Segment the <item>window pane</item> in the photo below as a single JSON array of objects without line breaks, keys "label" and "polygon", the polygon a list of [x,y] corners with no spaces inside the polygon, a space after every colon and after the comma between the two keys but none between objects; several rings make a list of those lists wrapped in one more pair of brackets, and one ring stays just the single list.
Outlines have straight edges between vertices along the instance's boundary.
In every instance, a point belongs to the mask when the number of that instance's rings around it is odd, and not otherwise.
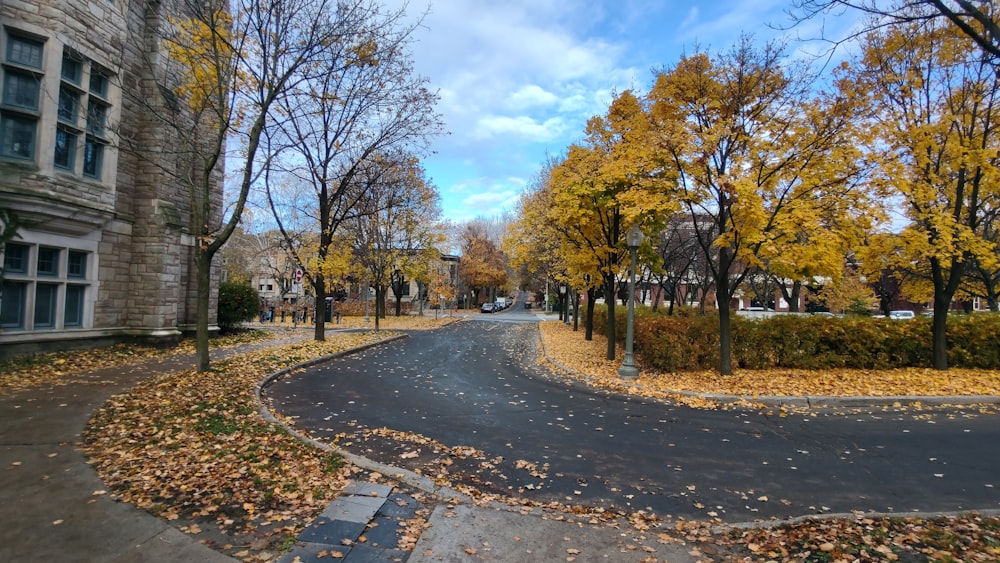
[{"label": "window pane", "polygon": [[74,251],[70,250],[68,256],[67,278],[86,278],[87,260],[87,253],[78,251]]},{"label": "window pane", "polygon": [[93,140],[88,138],[85,145],[85,157],[83,171],[86,176],[100,179],[101,175],[101,170],[103,155],[103,145]]},{"label": "window pane", "polygon": [[54,165],[60,168],[73,170],[77,136],[62,129],[57,129],[55,146],[54,161]]},{"label": "window pane", "polygon": [[6,274],[19,273],[23,274],[27,272],[28,256],[28,247],[25,245],[10,243],[6,243],[4,250],[4,265],[3,269]]},{"label": "window pane", "polygon": [[75,125],[76,123],[80,95],[67,88],[61,86],[60,91],[58,109],[58,117],[59,119]]},{"label": "window pane", "polygon": [[99,136],[103,136],[104,132],[106,112],[106,107],[101,104],[91,101],[88,108],[87,123],[87,132]]},{"label": "window pane", "polygon": [[8,39],[7,60],[11,62],[27,66],[38,68],[42,68],[42,43],[21,37],[9,36]]},{"label": "window pane", "polygon": [[91,93],[106,99],[107,98],[108,82],[108,78],[100,72],[92,70],[90,78],[90,91]]},{"label": "window pane", "polygon": [[86,286],[68,285],[66,288],[66,298],[64,316],[64,327],[78,327],[83,325],[83,309]]},{"label": "window pane", "polygon": [[34,110],[38,110],[38,103],[40,84],[38,79],[30,75],[12,72],[6,72],[5,76],[3,94],[3,104],[10,106],[14,106]]},{"label": "window pane", "polygon": [[64,56],[62,63],[62,70],[61,75],[63,79],[79,85],[82,72],[82,62],[75,60],[70,57]]},{"label": "window pane", "polygon": [[58,286],[53,284],[36,284],[34,311],[34,326],[36,329],[41,328],[50,328],[54,327],[55,321],[55,315],[56,295]]},{"label": "window pane", "polygon": [[26,291],[26,283],[4,282],[2,288],[2,296],[0,296],[0,328],[12,329],[19,328],[23,328],[24,322],[24,314]]},{"label": "window pane", "polygon": [[1,115],[0,120],[0,155],[24,159],[34,159],[35,124],[35,119],[18,117],[9,115]]},{"label": "window pane", "polygon": [[58,275],[58,265],[60,250],[52,248],[39,247],[38,250],[36,274],[40,276],[54,276]]}]

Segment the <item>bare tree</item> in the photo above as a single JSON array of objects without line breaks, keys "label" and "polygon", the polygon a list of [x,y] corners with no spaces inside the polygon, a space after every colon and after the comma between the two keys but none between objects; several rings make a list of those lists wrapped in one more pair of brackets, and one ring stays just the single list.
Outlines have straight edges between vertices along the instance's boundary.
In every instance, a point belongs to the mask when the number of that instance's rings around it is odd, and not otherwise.
[{"label": "bare tree", "polygon": [[[378,173],[377,155],[404,148],[417,154],[425,148],[427,137],[441,130],[440,117],[432,111],[438,96],[426,89],[426,80],[413,73],[409,44],[414,30],[419,23],[406,24],[404,10],[386,11],[374,0],[357,0],[349,5],[340,4],[335,18],[343,33],[310,72],[316,71],[280,102],[285,118],[270,139],[282,158],[273,165],[313,191],[313,228],[319,233],[315,264],[321,267],[332,257],[338,228],[357,217],[368,180],[358,178],[359,174]],[[323,303],[328,293],[324,274],[296,254],[315,290],[317,303]],[[269,195],[273,212],[280,230],[288,236],[283,212]],[[315,331],[315,340],[324,340],[324,317],[318,316]],[[301,252],[290,244],[292,252]]]},{"label": "bare tree", "polygon": [[[349,1],[328,0],[246,0],[216,1],[182,0],[179,12],[163,19],[173,24],[154,31],[155,36],[132,38],[148,47],[139,50],[150,54],[142,88],[125,85],[122,90],[128,102],[142,106],[151,129],[162,136],[161,142],[150,144],[127,130],[118,131],[122,148],[158,170],[149,172],[163,174],[181,183],[189,193],[191,234],[195,238],[197,367],[202,372],[209,368],[208,327],[213,259],[233,233],[241,217],[249,193],[269,155],[260,153],[262,134],[273,121],[278,102],[301,83],[314,77],[318,62],[327,50],[343,37],[332,14]],[[239,155],[240,166],[233,170],[235,194],[227,217],[223,218],[221,190],[223,164],[229,148]]]},{"label": "bare tree", "polygon": [[902,0],[892,3],[876,0],[794,0],[794,11],[790,14],[796,23],[820,17],[826,14],[835,14],[848,10],[854,10],[868,15],[872,18],[866,26],[856,31],[849,37],[827,39],[837,44],[887,25],[928,21],[943,18],[948,20],[973,42],[996,65],[1000,63],[1000,6],[993,0]]},{"label": "bare tree", "polygon": [[384,318],[387,291],[391,288],[396,298],[396,316],[400,315],[404,286],[412,279],[427,280],[430,261],[438,262],[441,257],[436,245],[442,240],[437,219],[440,214],[439,196],[433,186],[426,180],[423,170],[412,156],[396,152],[392,157],[379,158],[379,170],[367,169],[355,177],[365,183],[365,196],[359,203],[359,212],[347,227],[352,237],[353,259],[363,270],[376,292],[376,331],[379,327],[379,319]]}]

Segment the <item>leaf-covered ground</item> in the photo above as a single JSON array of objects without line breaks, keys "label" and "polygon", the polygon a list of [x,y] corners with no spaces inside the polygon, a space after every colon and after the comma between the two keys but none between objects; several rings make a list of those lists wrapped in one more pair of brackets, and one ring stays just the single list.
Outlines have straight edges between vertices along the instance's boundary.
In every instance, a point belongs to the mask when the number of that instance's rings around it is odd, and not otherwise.
[{"label": "leaf-covered ground", "polygon": [[[732,376],[721,376],[714,372],[699,371],[695,372],[665,373],[652,370],[642,364],[641,357],[636,358],[640,373],[639,381],[624,382],[617,375],[623,353],[619,348],[615,361],[606,360],[607,339],[595,333],[592,341],[585,341],[583,330],[575,331],[558,321],[546,321],[540,325],[545,352],[557,364],[581,374],[593,384],[645,395],[677,399],[677,392],[732,395],[748,398],[767,396],[825,396],[850,397],[873,396],[1000,396],[1000,371],[957,369],[942,371],[927,369],[867,370],[735,370]],[[690,403],[697,403],[699,399],[685,399]]]},{"label": "leaf-covered ground", "polygon": [[[624,352],[619,348],[616,361],[606,360],[607,339],[596,333],[592,341],[586,341],[582,330],[576,331],[559,321],[547,321],[540,324],[544,352],[552,361],[593,385],[628,393],[678,401],[695,407],[712,408],[753,405],[752,398],[766,396],[937,396],[1000,395],[1000,372],[981,370],[897,370],[761,371],[739,370],[727,378],[711,372],[660,373],[643,366],[639,357],[640,377],[637,382],[622,381],[617,373]],[[729,548],[725,555],[703,553],[696,548],[691,553],[706,561],[804,561],[814,562],[897,561],[1000,561],[1000,517],[971,514],[936,518],[874,518],[860,514],[857,518],[807,519],[797,523],[747,528],[717,528],[706,522],[677,522],[672,530],[694,544],[715,544]],[[677,392],[742,396],[748,399],[724,404],[711,399],[682,395]],[[995,407],[985,405],[982,412],[995,414]]]},{"label": "leaf-covered ground", "polygon": [[[77,376],[90,371],[127,364],[146,359],[191,353],[195,351],[194,340],[184,340],[170,348],[123,344],[88,350],[75,350],[27,355],[0,362],[0,393],[46,385],[64,385],[78,380]],[[210,340],[210,348],[225,348],[247,343],[264,341],[274,337],[274,332],[256,330]]]},{"label": "leaf-covered ground", "polygon": [[[392,332],[330,333],[326,343],[307,341],[217,361],[208,375],[185,371],[159,377],[115,398],[95,414],[86,434],[86,451],[113,495],[175,522],[178,528],[238,558],[263,561],[277,555],[340,492],[347,478],[384,480],[385,476],[366,474],[335,456],[300,442],[278,427],[264,422],[257,412],[252,391],[264,376],[290,364],[385,338]],[[935,518],[876,518],[869,515],[749,528],[718,528],[714,522],[663,521],[638,513],[624,517],[624,525],[654,541],[689,544],[691,555],[705,561],[1000,561],[1000,519],[975,515]],[[598,335],[592,343],[558,322],[542,323],[545,351],[555,362],[578,373],[593,385],[672,399],[676,390],[747,395],[932,395],[950,392],[997,394],[996,373],[948,372],[962,378],[957,385],[934,373],[885,374],[741,372],[729,379],[707,374],[654,374],[644,370],[638,383],[623,383],[617,376],[618,363],[604,361],[605,341]],[[66,382],[68,365],[90,369],[130,362],[163,351],[126,348],[32,358],[22,366],[10,363],[0,366],[0,389]],[[383,329],[434,328],[450,318],[385,318]],[[372,328],[363,319],[345,318],[339,328]],[[583,511],[576,521],[614,525]],[[407,535],[410,549],[423,524],[414,521]],[[704,399],[683,398],[688,404],[713,408],[719,405]],[[468,455],[442,448],[459,462]],[[636,552],[642,562],[658,560]]]}]

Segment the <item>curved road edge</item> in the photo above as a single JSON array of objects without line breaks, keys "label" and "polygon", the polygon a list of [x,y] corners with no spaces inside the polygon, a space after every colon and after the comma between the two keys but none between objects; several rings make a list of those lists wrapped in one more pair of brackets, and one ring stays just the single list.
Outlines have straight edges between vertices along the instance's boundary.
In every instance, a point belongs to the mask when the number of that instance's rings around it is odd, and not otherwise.
[{"label": "curved road edge", "polygon": [[[301,441],[327,452],[336,453],[361,468],[395,478],[408,485],[425,493],[434,495],[450,503],[480,506],[494,510],[523,514],[520,507],[495,501],[484,503],[454,489],[436,484],[432,479],[403,468],[380,463],[317,440],[299,431],[274,415],[261,395],[271,384],[294,371],[367,350],[371,348],[408,338],[409,334],[401,334],[362,346],[317,358],[288,367],[268,375],[259,382],[253,392],[259,413],[265,421],[278,425]],[[894,402],[924,403],[957,406],[961,405],[1000,404],[1000,396],[896,396],[874,397],[838,397],[812,396],[800,397],[762,396],[758,397],[674,391],[678,395],[729,402],[753,401],[774,406],[818,407],[823,406],[877,406]],[[973,513],[989,517],[1000,516],[999,509],[971,509],[958,511],[891,513],[866,512],[861,515],[854,513],[809,514],[776,520],[756,520],[723,524],[712,526],[713,532],[718,533],[733,529],[756,528],[772,528],[809,521],[886,517],[891,518],[915,518],[954,517]],[[549,355],[541,338],[539,338],[543,356],[553,365],[579,378],[589,385],[595,384],[592,377],[561,364]],[[635,383],[629,383],[627,387],[641,387]],[[956,402],[958,398],[968,402]]]}]

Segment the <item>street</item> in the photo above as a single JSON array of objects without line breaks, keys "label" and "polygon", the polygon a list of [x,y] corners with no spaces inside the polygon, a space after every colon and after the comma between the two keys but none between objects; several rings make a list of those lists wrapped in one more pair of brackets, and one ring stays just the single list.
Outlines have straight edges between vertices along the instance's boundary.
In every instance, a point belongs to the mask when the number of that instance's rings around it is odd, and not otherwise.
[{"label": "street", "polygon": [[875,407],[864,410],[819,409],[781,416],[776,409],[706,410],[613,394],[579,384],[539,364],[538,332],[533,312],[518,305],[501,313],[478,316],[435,331],[414,331],[409,338],[317,366],[279,380],[265,392],[274,412],[294,418],[296,427],[328,442],[339,436],[338,446],[376,461],[467,484],[487,494],[510,495],[534,500],[695,519],[717,518],[729,522],[830,513],[944,511],[1000,509],[1000,431],[996,416],[971,407],[928,410]]}]

